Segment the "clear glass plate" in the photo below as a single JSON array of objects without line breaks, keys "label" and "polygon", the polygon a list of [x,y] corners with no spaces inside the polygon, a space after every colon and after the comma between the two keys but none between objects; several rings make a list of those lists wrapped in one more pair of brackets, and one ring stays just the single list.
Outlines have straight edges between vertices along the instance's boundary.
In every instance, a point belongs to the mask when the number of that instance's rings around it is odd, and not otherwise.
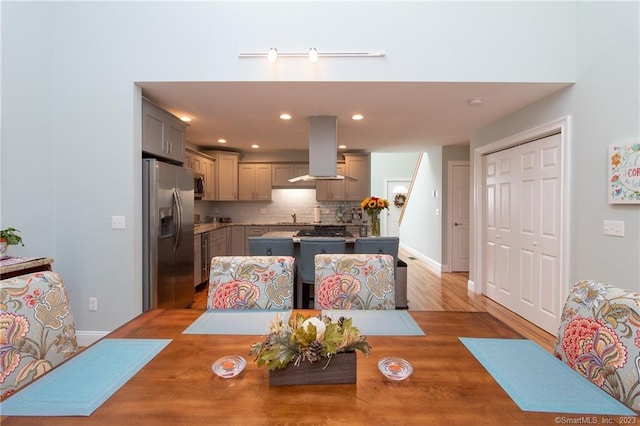
[{"label": "clear glass plate", "polygon": [[246,364],[246,360],[241,356],[234,355],[232,356],[226,356],[215,361],[212,365],[212,371],[220,377],[225,378],[231,378],[236,376],[245,368]]},{"label": "clear glass plate", "polygon": [[400,381],[405,379],[411,375],[413,371],[413,367],[411,363],[401,358],[391,357],[385,357],[380,359],[378,363],[378,367],[382,374],[388,378],[392,380],[396,380]]}]

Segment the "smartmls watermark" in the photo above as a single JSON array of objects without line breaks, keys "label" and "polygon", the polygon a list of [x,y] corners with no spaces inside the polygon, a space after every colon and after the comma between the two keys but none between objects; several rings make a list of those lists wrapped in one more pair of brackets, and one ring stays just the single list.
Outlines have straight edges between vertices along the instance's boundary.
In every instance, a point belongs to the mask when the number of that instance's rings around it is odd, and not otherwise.
[{"label": "smartmls watermark", "polygon": [[622,416],[618,417],[610,416],[605,417],[597,416],[559,416],[554,419],[555,424],[566,425],[580,424],[591,425],[598,425],[602,424],[604,425],[608,424],[627,425],[637,424],[638,417],[630,416]]}]

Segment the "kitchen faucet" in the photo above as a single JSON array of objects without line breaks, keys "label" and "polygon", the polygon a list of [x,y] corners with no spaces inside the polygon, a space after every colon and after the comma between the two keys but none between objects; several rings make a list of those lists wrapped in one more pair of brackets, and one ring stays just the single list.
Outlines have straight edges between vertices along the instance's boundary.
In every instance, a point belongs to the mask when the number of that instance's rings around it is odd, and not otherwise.
[{"label": "kitchen faucet", "polygon": [[293,223],[295,224],[297,219],[296,213],[294,213],[291,215],[293,219]]}]

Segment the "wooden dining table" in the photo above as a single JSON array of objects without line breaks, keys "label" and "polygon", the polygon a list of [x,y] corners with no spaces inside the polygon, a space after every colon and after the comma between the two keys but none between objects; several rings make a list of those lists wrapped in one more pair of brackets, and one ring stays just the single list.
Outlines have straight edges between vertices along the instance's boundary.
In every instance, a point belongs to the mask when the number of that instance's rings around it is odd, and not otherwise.
[{"label": "wooden dining table", "polygon": [[[182,334],[185,329],[201,315],[202,311],[192,309],[176,310],[155,309],[142,314],[104,338],[172,339],[171,343],[136,374],[91,415],[86,417],[3,417],[2,425],[192,425],[317,424],[340,425],[351,424],[382,425],[550,425],[562,423],[563,419],[578,419],[582,416],[522,411],[460,341],[458,337],[517,338],[522,336],[486,312],[409,312],[424,332],[425,336],[367,336],[372,348],[370,356],[357,353],[357,384],[269,386],[268,369],[257,366],[248,354],[250,345],[261,340],[261,336],[240,335]],[[401,357],[413,363],[414,372],[407,380],[397,382],[387,379],[377,370],[378,359],[387,356]],[[212,362],[226,355],[242,355],[249,361],[244,371],[233,379],[218,378],[211,370]]]}]

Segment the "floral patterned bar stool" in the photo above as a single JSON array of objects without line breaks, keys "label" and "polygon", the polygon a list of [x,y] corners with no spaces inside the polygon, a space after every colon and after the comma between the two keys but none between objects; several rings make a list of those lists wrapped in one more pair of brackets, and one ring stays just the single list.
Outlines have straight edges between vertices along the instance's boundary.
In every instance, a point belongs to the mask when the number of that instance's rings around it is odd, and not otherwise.
[{"label": "floral patterned bar stool", "polygon": [[219,256],[212,258],[210,272],[207,305],[208,309],[293,309],[293,292],[294,258],[290,256]]},{"label": "floral patterned bar stool", "polygon": [[554,352],[557,357],[590,381],[635,411],[640,411],[640,294],[631,292],[590,280],[584,280],[576,283],[572,288],[564,307]]},{"label": "floral patterned bar stool", "polygon": [[317,254],[315,258],[315,309],[358,309],[363,310],[386,309],[395,309],[394,262],[393,256],[385,254]]},{"label": "floral patterned bar stool", "polygon": [[44,374],[76,353],[78,349],[73,318],[66,290],[61,279],[55,272],[46,271],[22,275],[0,281],[0,399],[3,399]]}]

